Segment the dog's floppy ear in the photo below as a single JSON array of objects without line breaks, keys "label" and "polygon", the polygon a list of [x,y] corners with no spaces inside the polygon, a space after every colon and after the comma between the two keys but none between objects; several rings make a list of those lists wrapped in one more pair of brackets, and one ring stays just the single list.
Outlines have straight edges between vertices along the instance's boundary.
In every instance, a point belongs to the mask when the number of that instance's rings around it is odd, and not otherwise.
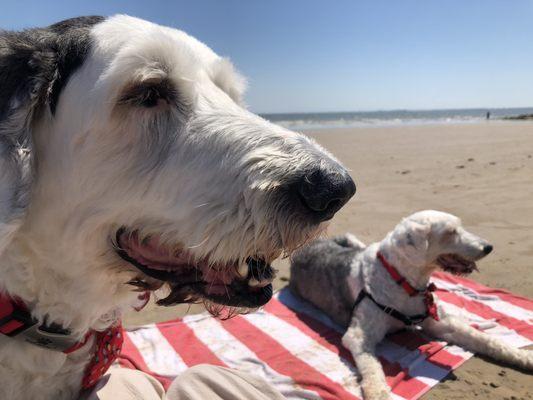
[{"label": "dog's floppy ear", "polygon": [[401,227],[401,231],[394,235],[396,238],[396,249],[401,252],[405,258],[412,262],[415,265],[425,265],[427,253],[429,246],[429,236],[431,228],[429,224],[425,224],[406,219],[407,220],[402,221]]},{"label": "dog's floppy ear", "polygon": [[71,74],[81,63],[86,54],[88,45],[81,46],[80,39],[88,40],[88,34],[83,35],[83,30],[102,19],[98,17],[75,18],[43,29],[35,29],[18,32],[0,32],[0,252],[5,248],[13,234],[21,224],[25,211],[28,206],[35,166],[33,150],[32,128],[37,118],[45,114],[52,117],[58,102],[60,92]]},{"label": "dog's floppy ear", "polygon": [[51,67],[54,62],[54,53],[43,51],[24,34],[12,33],[5,33],[0,36],[0,251],[2,251],[20,224],[25,210],[28,204],[33,171],[33,158],[31,128],[35,116],[40,112],[48,91],[48,85],[53,79]]}]

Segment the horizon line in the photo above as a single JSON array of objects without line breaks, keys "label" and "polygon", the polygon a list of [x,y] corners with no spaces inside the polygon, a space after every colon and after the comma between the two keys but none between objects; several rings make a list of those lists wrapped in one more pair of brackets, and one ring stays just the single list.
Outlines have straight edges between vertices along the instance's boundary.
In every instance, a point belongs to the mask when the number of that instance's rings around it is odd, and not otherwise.
[{"label": "horizon line", "polygon": [[481,110],[491,111],[492,110],[500,110],[523,109],[533,109],[533,105],[528,106],[497,107],[477,107],[455,108],[401,108],[381,109],[359,110],[353,110],[349,111],[345,110],[337,111],[295,111],[273,112],[268,112],[252,111],[255,113],[261,115],[273,115],[296,114],[323,114],[336,113],[340,114],[357,113],[370,113],[393,112],[401,112],[408,111],[406,112],[429,111],[436,111]]}]

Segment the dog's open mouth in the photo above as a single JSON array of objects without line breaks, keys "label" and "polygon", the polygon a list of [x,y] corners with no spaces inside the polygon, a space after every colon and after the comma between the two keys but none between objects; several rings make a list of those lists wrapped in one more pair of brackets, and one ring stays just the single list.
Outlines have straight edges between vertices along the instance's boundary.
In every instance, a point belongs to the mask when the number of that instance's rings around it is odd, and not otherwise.
[{"label": "dog's open mouth", "polygon": [[446,271],[456,275],[464,275],[472,273],[474,270],[478,270],[476,263],[474,261],[468,260],[456,254],[442,254],[437,259],[437,263]]},{"label": "dog's open mouth", "polygon": [[129,283],[148,290],[157,288],[165,283],[169,285],[171,292],[167,297],[158,301],[159,305],[170,305],[203,301],[207,300],[216,304],[234,307],[255,308],[264,305],[271,299],[273,292],[271,282],[274,276],[274,271],[268,263],[259,258],[249,257],[243,264],[239,262],[219,264],[210,260],[195,260],[187,250],[161,245],[157,235],[140,240],[137,230],[130,231],[122,227],[116,234],[117,253],[121,258],[129,263],[143,274]]}]

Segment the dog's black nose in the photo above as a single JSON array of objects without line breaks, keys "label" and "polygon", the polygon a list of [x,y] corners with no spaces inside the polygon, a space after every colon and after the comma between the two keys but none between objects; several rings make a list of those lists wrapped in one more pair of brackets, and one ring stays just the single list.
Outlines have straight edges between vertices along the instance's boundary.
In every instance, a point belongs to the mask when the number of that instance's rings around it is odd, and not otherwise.
[{"label": "dog's black nose", "polygon": [[335,213],[355,194],[356,190],[355,183],[345,170],[341,166],[329,167],[322,166],[304,175],[298,183],[297,187],[298,193],[304,206],[314,214],[321,222],[332,218]]},{"label": "dog's black nose", "polygon": [[493,250],[493,246],[489,244],[483,247],[483,251],[485,255],[488,255]]}]

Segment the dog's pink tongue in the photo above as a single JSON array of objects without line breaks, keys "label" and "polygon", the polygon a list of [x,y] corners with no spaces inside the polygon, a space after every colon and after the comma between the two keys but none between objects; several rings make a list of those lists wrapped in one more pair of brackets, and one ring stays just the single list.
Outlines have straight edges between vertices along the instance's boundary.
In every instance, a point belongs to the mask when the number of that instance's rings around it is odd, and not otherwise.
[{"label": "dog's pink tongue", "polygon": [[[174,271],[182,267],[190,267],[192,261],[186,252],[181,252],[173,255],[171,249],[161,244],[159,236],[153,236],[148,239],[141,242],[137,233],[135,232],[130,234],[126,233],[119,238],[119,246],[128,253],[128,255],[142,264],[154,269]],[[229,285],[236,277],[236,273],[234,270],[222,267],[212,266],[197,261],[194,265],[202,271],[202,278],[206,283],[206,289],[211,294],[221,294],[226,293],[226,285]]]},{"label": "dog's pink tongue", "polygon": [[206,283],[205,288],[207,294],[214,295],[224,295],[228,293],[226,286],[231,284],[231,283],[235,278],[235,273],[231,271],[225,269],[217,270],[211,267],[205,266],[202,270],[203,278]]},{"label": "dog's pink tongue", "polygon": [[208,283],[205,287],[205,290],[206,294],[211,295],[223,295],[228,294],[227,286],[223,284]]},{"label": "dog's pink tongue", "polygon": [[135,231],[133,234],[125,233],[120,237],[119,244],[121,248],[128,252],[129,255],[133,258],[144,264],[148,264],[153,267],[162,267],[172,265],[186,264],[189,260],[180,253],[176,255],[170,248],[166,247],[160,243],[160,238],[156,236],[150,237],[149,239],[142,242],[139,239],[138,235]]},{"label": "dog's pink tongue", "polygon": [[215,269],[210,267],[207,267],[202,269],[203,279],[209,284],[218,284],[227,285],[231,283],[235,277],[235,273],[224,269],[220,270]]}]

